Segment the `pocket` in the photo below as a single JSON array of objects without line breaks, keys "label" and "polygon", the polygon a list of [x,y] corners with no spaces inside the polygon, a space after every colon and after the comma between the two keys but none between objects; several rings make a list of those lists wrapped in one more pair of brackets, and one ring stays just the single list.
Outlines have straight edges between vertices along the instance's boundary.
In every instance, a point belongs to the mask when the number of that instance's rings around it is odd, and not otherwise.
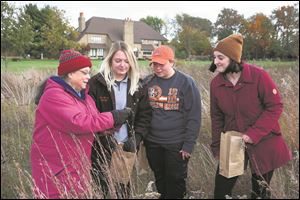
[{"label": "pocket", "polygon": [[84,198],[85,196],[85,192],[87,191],[87,187],[90,182],[90,180],[86,178],[87,177],[81,174],[72,167],[72,165],[68,165],[70,166],[67,166],[62,170],[58,173],[56,175],[53,181],[59,192],[61,197],[64,198]]}]

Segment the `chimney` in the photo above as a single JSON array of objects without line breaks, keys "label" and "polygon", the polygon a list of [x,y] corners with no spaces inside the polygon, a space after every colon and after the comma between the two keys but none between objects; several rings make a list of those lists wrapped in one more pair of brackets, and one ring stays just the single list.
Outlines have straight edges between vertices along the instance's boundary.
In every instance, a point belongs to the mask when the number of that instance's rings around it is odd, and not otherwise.
[{"label": "chimney", "polygon": [[80,12],[80,15],[78,19],[79,27],[78,26],[78,31],[81,32],[85,29],[85,19],[83,15],[83,12]]},{"label": "chimney", "polygon": [[123,36],[124,42],[131,46],[133,49],[134,45],[134,21],[130,20],[132,19],[126,18],[125,17],[124,24],[124,32]]}]

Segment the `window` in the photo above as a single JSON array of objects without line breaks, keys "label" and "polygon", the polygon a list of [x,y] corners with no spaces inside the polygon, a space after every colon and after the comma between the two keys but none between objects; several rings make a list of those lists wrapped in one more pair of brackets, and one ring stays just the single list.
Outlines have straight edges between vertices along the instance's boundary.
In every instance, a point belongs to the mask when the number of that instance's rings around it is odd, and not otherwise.
[{"label": "window", "polygon": [[104,55],[104,49],[98,48],[99,49],[94,48],[90,50],[89,56],[92,57],[98,58],[99,57],[103,57]]},{"label": "window", "polygon": [[103,57],[104,55],[104,50],[102,49],[98,49],[98,56]]},{"label": "window", "polygon": [[96,53],[97,49],[91,49],[90,52],[91,57],[96,57]]},{"label": "window", "polygon": [[153,51],[143,51],[143,55],[146,56],[151,56],[152,52]]},{"label": "window", "polygon": [[91,42],[94,43],[101,43],[101,37],[99,36],[91,36]]},{"label": "window", "polygon": [[159,46],[159,41],[155,40],[154,39],[153,43],[155,46]]}]

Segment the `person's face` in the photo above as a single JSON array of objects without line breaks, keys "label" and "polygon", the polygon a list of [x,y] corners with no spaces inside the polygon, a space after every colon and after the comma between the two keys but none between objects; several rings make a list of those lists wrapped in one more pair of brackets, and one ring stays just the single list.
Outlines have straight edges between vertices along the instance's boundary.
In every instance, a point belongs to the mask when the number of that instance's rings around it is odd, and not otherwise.
[{"label": "person's face", "polygon": [[169,78],[173,73],[173,62],[167,61],[167,63],[166,64],[162,64],[154,62],[150,65],[152,69],[156,76],[160,77],[161,78]]},{"label": "person's face", "polygon": [[123,79],[126,75],[130,68],[130,65],[128,59],[126,55],[123,51],[119,50],[114,54],[114,55],[112,59],[111,68],[112,66],[112,72],[113,72],[116,79]]},{"label": "person's face", "polygon": [[225,55],[222,53],[218,51],[214,51],[213,55],[214,57],[214,63],[216,66],[217,67],[215,71],[221,73],[225,72],[225,71],[229,65],[230,63],[230,58]]},{"label": "person's face", "polygon": [[80,90],[85,89],[90,78],[90,67],[86,67],[70,73],[69,76],[69,81],[72,87],[77,91],[82,91]]}]

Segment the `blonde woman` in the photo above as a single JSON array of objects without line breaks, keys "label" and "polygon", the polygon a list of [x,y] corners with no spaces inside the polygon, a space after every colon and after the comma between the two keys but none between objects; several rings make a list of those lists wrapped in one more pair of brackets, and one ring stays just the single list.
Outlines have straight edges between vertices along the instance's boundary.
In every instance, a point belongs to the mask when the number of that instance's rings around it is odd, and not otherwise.
[{"label": "blonde woman", "polygon": [[[101,187],[101,188],[106,196],[109,189],[108,180],[105,174],[105,172],[110,163],[112,153],[117,144],[123,143],[123,151],[136,152],[140,142],[147,134],[151,119],[151,108],[148,101],[147,92],[143,89],[143,84],[139,78],[139,70],[137,61],[133,52],[129,45],[121,41],[113,42],[108,54],[101,65],[99,73],[92,77],[89,83],[90,87],[89,94],[94,98],[97,107],[100,112],[104,112],[127,107],[132,108],[133,114],[132,118],[128,120],[128,124],[123,124],[118,130],[117,128],[111,136],[110,134],[97,137],[93,145],[92,156],[92,165],[93,167],[92,174],[96,183]],[[118,198],[129,198],[130,189],[129,184],[118,184],[118,188],[122,188],[117,191]]]}]

